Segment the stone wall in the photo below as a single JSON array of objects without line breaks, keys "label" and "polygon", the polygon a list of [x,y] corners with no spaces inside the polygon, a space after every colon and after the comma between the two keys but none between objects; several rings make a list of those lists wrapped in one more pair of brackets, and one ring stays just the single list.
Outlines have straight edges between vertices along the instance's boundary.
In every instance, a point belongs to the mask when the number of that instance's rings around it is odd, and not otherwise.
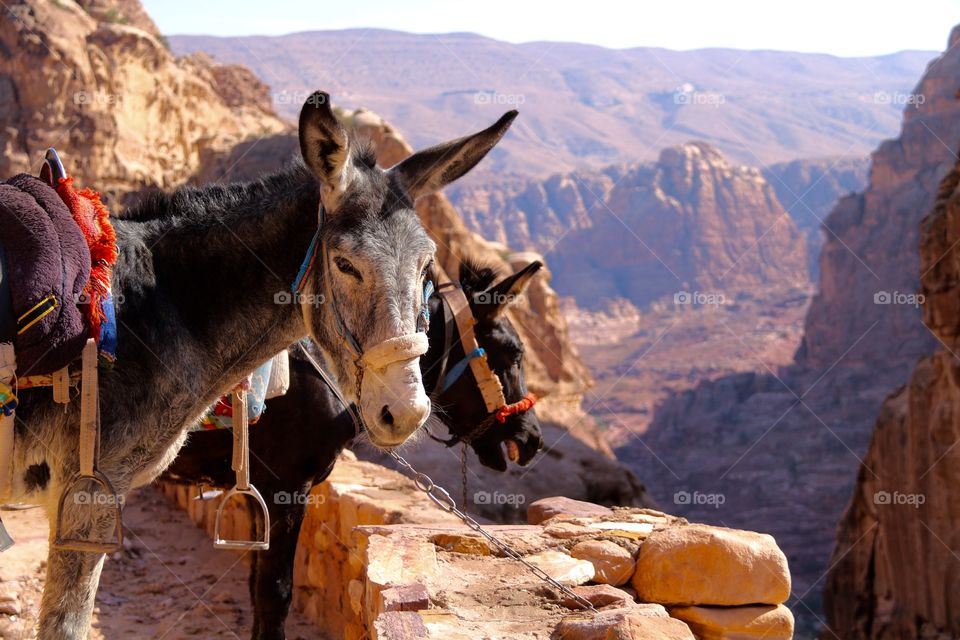
[{"label": "stone wall", "polygon": [[[527,525],[489,525],[489,529],[532,563],[594,604],[599,613],[587,613],[449,514],[440,510],[404,476],[346,454],[329,479],[312,490],[296,556],[294,605],[330,637],[349,640],[427,638],[443,640],[563,638],[569,640],[603,638],[640,639],[749,638],[786,639],[792,637],[794,619],[782,603],[790,596],[790,578],[786,558],[769,535],[694,524],[651,509],[608,507],[562,498],[547,498],[530,505]],[[218,501],[197,501],[195,488],[166,484],[162,490],[210,533]],[[238,507],[227,511],[226,534],[244,535],[249,529],[249,517]]]}]

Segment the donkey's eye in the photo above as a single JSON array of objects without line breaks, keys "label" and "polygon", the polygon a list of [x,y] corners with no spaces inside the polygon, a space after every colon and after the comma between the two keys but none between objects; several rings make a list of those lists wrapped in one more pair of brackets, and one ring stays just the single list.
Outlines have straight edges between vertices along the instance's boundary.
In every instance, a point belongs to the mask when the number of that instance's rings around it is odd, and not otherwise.
[{"label": "donkey's eye", "polygon": [[342,257],[338,256],[334,258],[334,263],[341,272],[356,278],[361,281],[364,280],[358,270],[354,267],[350,261]]},{"label": "donkey's eye", "polygon": [[429,261],[424,267],[421,273],[421,280],[425,280],[428,276],[433,268],[434,264],[433,260]]}]

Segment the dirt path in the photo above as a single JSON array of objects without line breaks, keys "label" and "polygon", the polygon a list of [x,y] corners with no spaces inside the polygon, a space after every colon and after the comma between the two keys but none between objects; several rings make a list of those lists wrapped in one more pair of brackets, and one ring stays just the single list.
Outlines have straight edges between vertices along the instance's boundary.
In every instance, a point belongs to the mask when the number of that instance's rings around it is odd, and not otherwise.
[{"label": "dirt path", "polygon": [[[239,554],[214,550],[210,539],[153,488],[145,488],[131,494],[124,511],[125,549],[107,560],[102,576],[90,640],[237,638],[248,639],[253,617],[247,587],[248,566]],[[38,509],[2,513],[2,519],[18,544],[0,556],[0,639],[23,640],[33,638],[42,587],[47,547],[47,524],[45,515]],[[292,612],[287,623],[287,637],[291,640],[320,638],[317,629],[298,614]]]}]

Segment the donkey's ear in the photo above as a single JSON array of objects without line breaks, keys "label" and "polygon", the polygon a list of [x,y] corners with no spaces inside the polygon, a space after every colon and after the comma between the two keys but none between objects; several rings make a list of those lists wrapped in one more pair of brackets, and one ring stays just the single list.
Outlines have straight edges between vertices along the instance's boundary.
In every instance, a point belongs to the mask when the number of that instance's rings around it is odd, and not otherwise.
[{"label": "donkey's ear", "polygon": [[328,212],[335,210],[340,195],[346,190],[352,170],[349,165],[349,145],[347,133],[336,117],[331,107],[329,94],[318,91],[308,97],[301,110],[299,121],[299,138],[301,153],[307,165],[321,182],[321,199]]},{"label": "donkey's ear", "polygon": [[483,293],[475,295],[474,299],[478,301],[478,308],[474,310],[478,318],[482,317],[490,319],[497,317],[505,311],[511,304],[515,302],[528,286],[532,277],[542,268],[543,263],[539,261],[534,261],[516,273],[506,278]]},{"label": "donkey's ear", "polygon": [[504,114],[497,122],[487,129],[459,139],[437,145],[413,154],[394,167],[390,171],[398,176],[412,201],[420,197],[437,191],[465,174],[477,164],[499,141],[509,128],[518,113],[515,109]]}]

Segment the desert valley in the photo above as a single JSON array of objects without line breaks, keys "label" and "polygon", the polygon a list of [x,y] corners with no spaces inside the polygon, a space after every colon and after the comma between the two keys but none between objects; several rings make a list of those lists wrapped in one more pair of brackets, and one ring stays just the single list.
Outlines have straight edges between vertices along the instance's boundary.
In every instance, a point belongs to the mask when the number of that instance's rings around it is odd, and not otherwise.
[{"label": "desert valley", "polygon": [[[279,36],[164,35],[137,0],[82,0],[76,4],[28,0],[6,8],[0,27],[0,167],[4,176],[35,169],[37,151],[56,145],[84,183],[95,184],[115,211],[158,189],[253,179],[297,155],[296,118],[306,95],[319,86],[330,92],[340,121],[375,143],[378,164],[388,168],[418,149],[481,127],[512,107],[521,112],[510,134],[474,174],[417,204],[419,217],[438,244],[437,263],[452,271],[467,252],[506,272],[539,258],[546,266],[509,314],[525,346],[526,384],[537,394],[546,447],[531,465],[497,473],[469,460],[470,509],[491,523],[527,522],[524,505],[556,494],[601,505],[655,508],[700,523],[772,534],[790,564],[788,605],[796,622],[795,638],[960,638],[958,424],[958,182],[960,178],[960,28],[943,24],[944,51],[909,51],[859,58],[783,51],[618,49],[564,42],[514,44],[469,33],[430,35],[371,29],[312,31]],[[425,441],[403,452],[441,484],[461,489],[460,452]],[[107,565],[108,597],[97,613],[118,612],[123,622],[100,622],[96,637],[120,637],[139,615],[121,595]],[[363,462],[401,468],[374,448],[355,449],[367,494],[396,490]],[[0,568],[0,580],[31,582],[23,603],[38,599],[38,570],[25,560],[21,569]],[[164,528],[172,521],[154,494],[133,512],[138,529],[157,509]],[[145,580],[142,572],[128,575],[153,602],[178,584]],[[316,593],[305,587],[293,599],[300,616],[320,618]],[[209,514],[167,486],[161,490],[187,508],[193,521],[209,528]],[[0,637],[20,638],[28,625],[6,621],[0,589]],[[137,541],[124,552],[140,567],[151,560]],[[219,613],[230,617],[241,577],[236,577]],[[297,557],[304,585],[315,579],[313,560]],[[477,500],[478,491],[522,498],[522,502]],[[923,494],[920,505],[876,498]],[[296,634],[309,634],[308,622],[295,618]],[[201,634],[196,611],[186,619]],[[158,636],[166,621],[148,621]]]}]

